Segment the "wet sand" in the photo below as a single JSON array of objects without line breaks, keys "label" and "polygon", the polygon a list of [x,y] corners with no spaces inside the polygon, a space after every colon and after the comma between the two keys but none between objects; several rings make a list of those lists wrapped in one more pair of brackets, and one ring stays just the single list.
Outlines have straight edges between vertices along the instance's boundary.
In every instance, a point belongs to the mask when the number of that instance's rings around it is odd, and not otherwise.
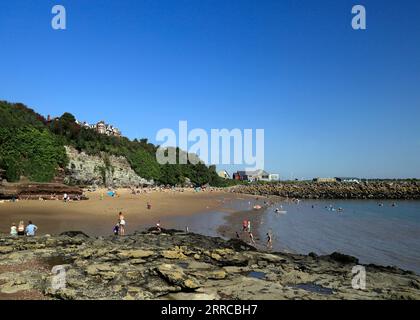
[{"label": "wet sand", "polygon": [[[163,220],[167,217],[191,215],[198,213],[223,211],[226,204],[237,199],[245,198],[244,196],[220,191],[195,192],[190,190],[182,192],[166,191],[162,192],[154,191],[149,193],[133,194],[127,189],[117,191],[118,196],[112,198],[106,194],[106,190],[100,190],[93,192],[85,192],[89,199],[84,201],[64,202],[59,200],[41,201],[35,200],[19,201],[14,203],[8,202],[0,203],[0,233],[9,233],[11,224],[23,220],[26,224],[29,219],[39,227],[38,234],[58,234],[68,230],[82,231],[89,235],[96,236],[112,234],[112,230],[118,219],[118,212],[122,211],[127,222],[126,233],[131,233],[137,230],[141,230],[155,225],[157,221]],[[152,210],[147,210],[147,202],[152,203]],[[104,195],[101,201],[101,194]]]}]

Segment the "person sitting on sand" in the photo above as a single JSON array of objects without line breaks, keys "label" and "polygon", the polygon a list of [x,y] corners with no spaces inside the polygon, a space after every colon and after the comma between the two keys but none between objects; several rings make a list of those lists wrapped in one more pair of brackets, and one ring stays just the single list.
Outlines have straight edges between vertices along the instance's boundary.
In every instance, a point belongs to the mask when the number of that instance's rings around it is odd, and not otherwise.
[{"label": "person sitting on sand", "polygon": [[12,236],[16,236],[18,235],[17,228],[15,223],[12,223],[11,229],[10,231],[10,235]]},{"label": "person sitting on sand", "polygon": [[25,225],[23,221],[20,221],[17,229],[18,235],[19,236],[24,236],[25,234]]},{"label": "person sitting on sand", "polygon": [[119,233],[119,226],[120,222],[119,220],[115,226],[114,225],[113,231],[114,235],[118,235]]},{"label": "person sitting on sand", "polygon": [[27,226],[26,229],[26,235],[29,236],[35,236],[35,234],[38,228],[36,228],[38,227],[31,222],[33,221],[29,221]]}]

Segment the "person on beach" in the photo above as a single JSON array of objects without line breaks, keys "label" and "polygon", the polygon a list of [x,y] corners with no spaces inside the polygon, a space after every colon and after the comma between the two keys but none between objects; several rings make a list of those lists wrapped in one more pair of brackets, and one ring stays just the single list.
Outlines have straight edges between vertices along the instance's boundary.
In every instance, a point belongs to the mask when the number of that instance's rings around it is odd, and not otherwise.
[{"label": "person on beach", "polygon": [[67,193],[64,193],[63,197],[63,201],[66,202],[68,201],[68,197]]},{"label": "person on beach", "polygon": [[35,236],[35,234],[38,228],[36,228],[38,227],[31,222],[33,221],[29,221],[27,226],[26,229],[26,235],[29,236]]},{"label": "person on beach", "polygon": [[24,236],[25,234],[25,225],[23,221],[20,221],[17,229],[18,235],[19,236]]},{"label": "person on beach", "polygon": [[238,232],[236,232],[236,238],[239,239],[240,239],[240,236]]},{"label": "person on beach", "polygon": [[268,249],[272,249],[272,237],[271,232],[269,232],[265,235],[267,235],[267,247]]},{"label": "person on beach", "polygon": [[250,234],[251,230],[251,222],[252,221],[248,220],[247,228],[247,232],[249,232]]},{"label": "person on beach", "polygon": [[161,226],[160,219],[156,224],[157,231],[160,232],[161,232]]},{"label": "person on beach", "polygon": [[249,237],[251,241],[252,244],[256,245],[256,243],[254,239],[254,237],[252,233],[253,232],[249,232]]},{"label": "person on beach", "polygon": [[248,221],[245,219],[243,222],[243,232],[246,232],[248,227]]},{"label": "person on beach", "polygon": [[151,210],[152,206],[150,202],[147,202],[147,209],[150,210]]},{"label": "person on beach", "polygon": [[16,236],[18,235],[17,228],[15,223],[12,223],[11,229],[10,231],[10,235],[12,236]]},{"label": "person on beach", "polygon": [[119,212],[119,234],[122,236],[126,235],[125,234],[125,228],[126,222],[124,216],[122,212]]}]

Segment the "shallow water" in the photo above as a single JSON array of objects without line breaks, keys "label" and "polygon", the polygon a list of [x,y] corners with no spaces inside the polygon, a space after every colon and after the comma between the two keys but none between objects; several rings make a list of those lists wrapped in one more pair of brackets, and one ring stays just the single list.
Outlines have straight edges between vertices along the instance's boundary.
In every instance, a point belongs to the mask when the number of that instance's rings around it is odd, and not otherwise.
[{"label": "shallow water", "polygon": [[[336,251],[358,257],[361,263],[372,263],[382,265],[394,265],[420,274],[420,201],[398,201],[394,207],[391,201],[351,200],[327,200],[311,201],[307,200],[298,204],[286,203],[279,203],[266,210],[260,230],[261,238],[271,229],[273,234],[273,249],[306,254],[313,252],[320,254],[329,254]],[[278,214],[273,210],[282,205],[287,214]],[[337,211],[340,207],[344,211]],[[379,206],[380,202],[384,206]]]}]

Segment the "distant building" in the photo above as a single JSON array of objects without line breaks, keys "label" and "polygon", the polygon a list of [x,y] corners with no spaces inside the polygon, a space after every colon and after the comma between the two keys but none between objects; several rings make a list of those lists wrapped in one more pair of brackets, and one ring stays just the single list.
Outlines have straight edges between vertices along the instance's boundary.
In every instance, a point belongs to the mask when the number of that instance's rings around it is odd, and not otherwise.
[{"label": "distant building", "polygon": [[101,121],[96,124],[96,131],[101,134],[106,134],[106,125],[104,121]]},{"label": "distant building", "polygon": [[223,178],[224,179],[229,179],[231,178],[229,173],[225,170],[220,171],[218,173],[219,177]]},{"label": "distant building", "polygon": [[340,182],[349,183],[360,183],[361,181],[361,179],[360,178],[352,177],[335,177],[336,181]]},{"label": "distant building", "polygon": [[86,128],[89,128],[101,134],[105,134],[109,136],[112,136],[121,137],[121,133],[120,130],[112,125],[107,124],[103,121],[99,121],[98,123],[91,125],[89,123],[85,122],[81,122],[77,120],[76,121],[77,124]]},{"label": "distant building", "polygon": [[233,175],[233,179],[237,180],[254,182],[252,181],[278,181],[279,179],[279,175],[277,174],[271,174],[267,172],[264,170],[256,170],[254,171],[238,171]]}]

